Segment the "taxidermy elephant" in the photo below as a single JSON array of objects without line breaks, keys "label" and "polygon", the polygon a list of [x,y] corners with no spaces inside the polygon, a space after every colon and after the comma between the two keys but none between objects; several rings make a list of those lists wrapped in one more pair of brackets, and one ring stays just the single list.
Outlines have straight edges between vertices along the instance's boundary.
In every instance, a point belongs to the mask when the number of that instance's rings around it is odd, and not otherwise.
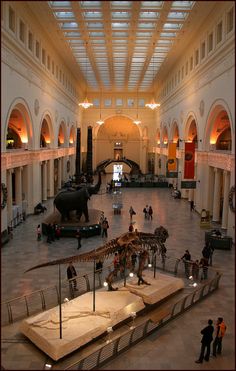
[{"label": "taxidermy elephant", "polygon": [[98,193],[101,183],[101,175],[99,172],[99,176],[98,183],[94,186],[84,187],[78,190],[74,191],[62,191],[56,196],[54,200],[54,204],[58,210],[61,214],[62,222],[66,219],[70,220],[70,212],[76,210],[79,221],[83,213],[84,214],[86,222],[89,222],[88,207],[87,203],[91,195]]}]

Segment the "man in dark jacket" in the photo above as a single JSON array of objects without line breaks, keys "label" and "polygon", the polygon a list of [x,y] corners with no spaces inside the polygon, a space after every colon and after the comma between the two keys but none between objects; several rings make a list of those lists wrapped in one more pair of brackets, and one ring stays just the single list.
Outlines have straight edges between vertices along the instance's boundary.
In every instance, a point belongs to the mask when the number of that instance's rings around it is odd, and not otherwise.
[{"label": "man in dark jacket", "polygon": [[[198,363],[202,363],[204,358],[207,362],[208,360],[209,362],[210,350],[210,346],[213,339],[213,333],[214,331],[213,322],[210,318],[208,321],[208,326],[207,326],[201,330],[201,334],[203,335],[201,342],[202,343],[201,348],[201,352],[198,360],[194,362]],[[207,351],[205,357],[204,357],[205,349],[206,347],[207,349]]]},{"label": "man in dark jacket", "polygon": [[[74,291],[72,290],[78,291],[77,287],[77,283],[76,279],[71,280],[72,278],[77,276],[77,273],[74,266],[73,266],[72,262],[70,262],[68,267],[67,270],[67,279],[71,281],[69,281],[71,291]],[[72,281],[73,283],[73,289],[72,287]]]}]

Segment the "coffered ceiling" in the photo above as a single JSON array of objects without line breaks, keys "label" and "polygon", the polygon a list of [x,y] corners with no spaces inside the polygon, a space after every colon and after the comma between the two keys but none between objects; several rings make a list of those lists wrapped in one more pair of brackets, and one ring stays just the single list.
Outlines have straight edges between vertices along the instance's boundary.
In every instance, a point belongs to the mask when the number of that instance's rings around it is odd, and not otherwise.
[{"label": "coffered ceiling", "polygon": [[199,28],[201,23],[212,9],[215,2],[208,1],[85,1],[28,1],[29,5],[58,49],[68,66],[73,69],[73,73],[78,77],[83,87],[91,91],[111,91],[136,92],[134,91],[150,92],[153,88],[153,81],[159,79],[176,61]]}]

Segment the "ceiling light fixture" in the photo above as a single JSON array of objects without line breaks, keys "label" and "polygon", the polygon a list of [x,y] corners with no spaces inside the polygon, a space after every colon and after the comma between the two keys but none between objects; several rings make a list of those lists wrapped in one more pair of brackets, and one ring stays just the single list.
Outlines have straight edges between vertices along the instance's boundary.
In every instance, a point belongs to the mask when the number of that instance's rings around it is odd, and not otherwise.
[{"label": "ceiling light fixture", "polygon": [[153,43],[153,62],[152,60],[153,68],[153,95],[152,99],[150,103],[145,104],[145,106],[153,110],[160,106],[160,104],[155,102],[154,97],[154,59],[155,47],[155,43]]},{"label": "ceiling light fixture", "polygon": [[98,121],[96,121],[97,124],[102,125],[104,122],[101,117],[101,111],[102,97],[102,93],[100,90],[100,117]]},{"label": "ceiling light fixture", "polygon": [[82,108],[86,109],[90,107],[93,106],[93,103],[89,102],[87,96],[87,67],[88,51],[88,47],[87,49],[88,42],[86,42],[86,91],[85,98],[83,102],[79,103],[79,106],[84,107]]},{"label": "ceiling light fixture", "polygon": [[138,115],[138,87],[137,89],[137,96],[136,101],[137,99],[137,104],[136,119],[132,122],[137,125],[141,124],[141,120],[139,120]]}]

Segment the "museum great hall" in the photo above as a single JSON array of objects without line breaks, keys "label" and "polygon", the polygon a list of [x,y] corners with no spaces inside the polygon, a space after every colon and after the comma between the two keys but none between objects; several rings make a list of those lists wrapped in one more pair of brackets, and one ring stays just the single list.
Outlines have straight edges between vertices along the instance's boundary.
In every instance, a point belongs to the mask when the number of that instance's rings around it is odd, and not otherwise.
[{"label": "museum great hall", "polygon": [[[135,209],[134,228],[151,234],[157,226],[162,225],[169,231],[166,247],[171,260],[181,258],[187,248],[195,259],[199,260],[208,230],[220,229],[223,241],[214,250],[211,277],[216,273],[222,275],[218,289],[175,319],[100,366],[95,369],[187,369],[203,369],[194,363],[200,350],[201,330],[210,318],[224,317],[227,326],[222,355],[204,364],[204,369],[235,369],[235,110],[235,2],[231,1],[1,1],[1,69],[2,91],[1,114],[1,181],[2,297],[2,369],[92,369],[89,365],[78,368],[81,353],[76,360],[76,351],[60,366],[53,363],[48,355],[21,333],[14,318],[16,312],[27,302],[27,315],[18,316],[20,320],[30,315],[34,303],[27,299],[32,293],[58,284],[58,271],[52,266],[26,273],[27,269],[45,262],[76,255],[76,242],[72,235],[48,245],[44,236],[41,241],[36,241],[36,226],[42,224],[54,209],[53,200],[69,181],[78,180],[81,174],[92,174],[96,183],[98,174],[102,174],[102,184],[99,192],[88,201],[89,208],[98,209],[109,219],[108,241],[128,231],[130,205]],[[82,254],[106,243],[99,234],[82,240]],[[93,270],[92,263],[75,263],[77,272],[84,275]],[[147,203],[154,209],[153,220],[144,220],[143,209]],[[114,192],[106,193],[106,185],[113,177],[119,186]],[[36,214],[36,206],[40,203],[48,208],[44,214]],[[193,289],[184,281],[185,295]],[[180,190],[179,199],[172,197],[174,190]],[[44,297],[41,311],[48,309]],[[194,203],[194,211],[190,212],[190,201]],[[121,208],[117,214],[114,210],[118,204]]]}]

